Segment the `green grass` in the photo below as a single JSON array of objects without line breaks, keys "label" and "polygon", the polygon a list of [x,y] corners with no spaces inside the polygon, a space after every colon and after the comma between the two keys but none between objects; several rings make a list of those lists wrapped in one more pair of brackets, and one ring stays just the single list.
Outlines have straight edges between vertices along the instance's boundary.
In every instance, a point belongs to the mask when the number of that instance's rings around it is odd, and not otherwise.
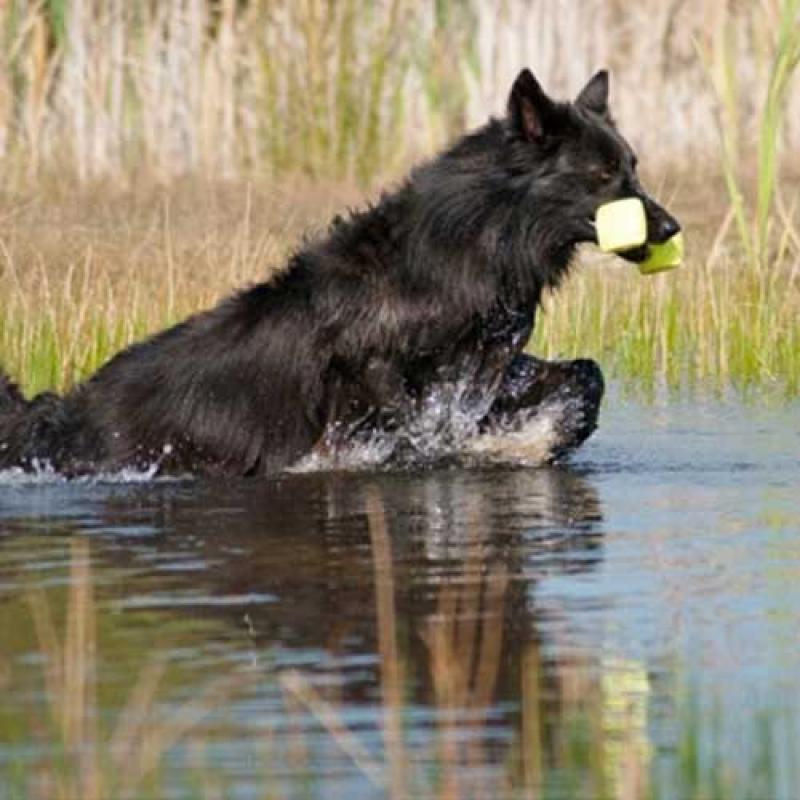
[{"label": "green grass", "polygon": [[615,377],[646,395],[659,391],[725,393],[731,389],[743,396],[765,391],[777,397],[795,398],[800,388],[800,298],[797,290],[798,270],[789,260],[762,273],[753,271],[744,256],[728,255],[713,259],[692,251],[683,267],[653,278],[639,276],[633,267],[610,262],[588,264],[563,291],[548,301],[528,350],[550,357],[593,356]]},{"label": "green grass", "polygon": [[[237,287],[266,277],[300,241],[303,229],[319,229],[335,210],[360,201],[358,192],[340,187],[298,189],[297,184],[259,190],[237,183],[185,182],[176,187],[111,193],[106,189],[64,192],[51,188],[9,201],[10,215],[0,225],[0,363],[31,393],[53,388],[61,390],[88,376],[123,346],[214,303]],[[630,264],[586,248],[584,261],[560,292],[546,300],[529,350],[549,358],[594,357],[609,374],[646,398],[660,391],[725,393],[732,390],[744,396],[796,397],[800,388],[800,241],[794,220],[775,220],[769,266],[760,270],[748,259],[713,181],[672,175],[673,208],[686,224],[689,247],[686,263],[676,271],[644,278]]]},{"label": "green grass", "polygon": [[[715,232],[709,220],[689,231],[689,254],[685,267],[650,280],[595,271],[573,282],[566,302],[560,297],[552,302],[550,312],[536,332],[529,349],[550,356],[593,355],[618,378],[650,395],[661,388],[673,391],[701,389],[722,394],[731,388],[746,396],[765,391],[794,400],[800,391],[800,234],[797,201],[788,204],[781,193],[780,151],[787,102],[800,61],[800,0],[782,0],[777,23],[766,32],[767,87],[758,116],[756,176],[748,174],[752,146],[740,108],[743,90],[739,83],[739,50],[734,50],[733,27],[726,27],[716,45],[702,54],[719,100],[720,160],[729,209]],[[711,210],[720,205],[719,198],[708,200]],[[787,196],[796,196],[796,185],[791,186]]]}]

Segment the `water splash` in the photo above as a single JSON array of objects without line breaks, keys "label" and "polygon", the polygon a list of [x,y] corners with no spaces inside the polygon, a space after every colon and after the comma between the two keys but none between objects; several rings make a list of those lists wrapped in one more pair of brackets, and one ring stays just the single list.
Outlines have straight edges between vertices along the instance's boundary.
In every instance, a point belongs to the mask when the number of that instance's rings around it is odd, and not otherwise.
[{"label": "water splash", "polygon": [[291,467],[290,472],[310,472],[330,470],[365,470],[422,467],[445,463],[476,467],[484,465],[539,466],[552,460],[559,447],[584,421],[584,399],[565,392],[557,394],[534,410],[522,412],[504,421],[495,421],[488,430],[482,425],[494,399],[490,394],[476,395],[474,388],[465,381],[454,384],[437,384],[418,405],[418,412],[395,430],[374,430],[343,439],[340,435],[334,437],[336,444],[329,441]]},{"label": "water splash", "polygon": [[[488,430],[484,422],[495,398],[492,391],[477,392],[473,383],[466,380],[434,384],[418,402],[414,413],[390,430],[380,429],[359,430],[343,437],[341,429],[324,438],[322,444],[287,470],[291,474],[336,470],[359,471],[421,467],[445,464],[468,466],[497,465],[539,466],[551,460],[565,439],[584,422],[584,397],[560,391],[535,409],[520,412],[504,421],[494,421]],[[59,472],[46,460],[35,460],[30,470],[15,468],[0,471],[0,486],[34,486],[68,482],[89,485],[100,484],[134,484],[165,480],[178,480],[190,478],[159,475],[164,457],[170,454],[171,446],[165,445],[163,453],[144,465],[68,478]]]},{"label": "water splash", "polygon": [[178,479],[173,476],[159,476],[160,461],[155,461],[143,467],[126,467],[118,470],[71,477],[66,476],[56,470],[48,460],[34,459],[30,471],[17,467],[0,470],[0,486],[17,487],[43,486],[66,483],[86,485],[113,484],[134,484],[151,482],[155,480],[164,481],[173,481]]}]

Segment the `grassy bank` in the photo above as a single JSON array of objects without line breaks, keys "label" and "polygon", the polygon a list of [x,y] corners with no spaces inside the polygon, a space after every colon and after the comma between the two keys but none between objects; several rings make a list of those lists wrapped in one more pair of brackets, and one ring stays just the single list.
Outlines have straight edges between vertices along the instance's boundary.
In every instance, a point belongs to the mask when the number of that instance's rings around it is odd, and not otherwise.
[{"label": "grassy bank", "polygon": [[73,187],[57,183],[25,195],[5,198],[5,213],[0,223],[0,361],[31,393],[47,388],[64,389],[92,372],[119,348],[209,305],[238,287],[264,277],[279,264],[308,228],[318,226],[354,194],[348,190],[322,186],[270,188],[268,194],[258,193],[246,185],[190,181],[164,189],[152,184],[120,192],[111,185],[98,185],[76,192]]},{"label": "grassy bank", "polygon": [[[261,279],[280,266],[307,230],[321,230],[335,210],[360,201],[360,192],[339,184],[274,185],[258,189],[245,184],[186,181],[162,189],[155,186],[119,191],[109,186],[80,191],[62,186],[6,198],[0,229],[0,361],[31,393],[48,388],[62,389],[87,376],[119,348],[216,301],[239,286]],[[800,264],[797,220],[787,219],[765,270],[753,266],[735,238],[721,179],[700,181],[671,175],[659,192],[687,225],[689,256],[683,269],[657,277],[643,278],[629,265],[586,248],[582,264],[562,291],[548,299],[530,350],[551,357],[592,356],[608,373],[647,393],[665,385],[673,389],[768,389],[777,396],[796,396],[800,382]]]}]

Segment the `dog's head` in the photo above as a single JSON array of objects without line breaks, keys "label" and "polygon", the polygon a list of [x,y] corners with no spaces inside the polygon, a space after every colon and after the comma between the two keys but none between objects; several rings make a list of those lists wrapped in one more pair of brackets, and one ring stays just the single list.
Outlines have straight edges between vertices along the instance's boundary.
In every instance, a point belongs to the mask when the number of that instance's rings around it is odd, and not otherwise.
[{"label": "dog's head", "polygon": [[[597,241],[594,223],[596,209],[605,203],[628,197],[639,197],[642,201],[646,212],[648,243],[663,243],[680,230],[680,224],[644,190],[636,174],[637,160],[632,149],[616,128],[608,108],[609,73],[602,71],[593,76],[572,103],[556,102],[547,96],[532,73],[526,69],[515,80],[508,99],[509,165],[517,179],[530,180],[530,190],[539,206],[547,209],[559,226],[565,245]],[[644,260],[649,252],[646,244],[621,254],[624,258],[636,262]]]}]

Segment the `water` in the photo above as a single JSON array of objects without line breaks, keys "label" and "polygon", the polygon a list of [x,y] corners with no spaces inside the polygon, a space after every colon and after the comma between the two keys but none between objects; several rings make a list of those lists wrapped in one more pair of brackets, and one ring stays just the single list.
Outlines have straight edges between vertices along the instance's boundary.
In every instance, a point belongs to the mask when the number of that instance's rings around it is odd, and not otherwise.
[{"label": "water", "polygon": [[413,472],[303,472],[268,481],[149,480],[147,475],[72,483],[5,473],[0,489],[0,795],[52,796],[60,786],[83,797],[100,780],[99,796],[352,797],[683,797],[703,786],[708,797],[796,797],[800,792],[798,769],[800,670],[800,407],[677,404],[653,407],[613,400],[603,414],[601,430],[568,465],[545,468],[502,466],[430,468]]}]

